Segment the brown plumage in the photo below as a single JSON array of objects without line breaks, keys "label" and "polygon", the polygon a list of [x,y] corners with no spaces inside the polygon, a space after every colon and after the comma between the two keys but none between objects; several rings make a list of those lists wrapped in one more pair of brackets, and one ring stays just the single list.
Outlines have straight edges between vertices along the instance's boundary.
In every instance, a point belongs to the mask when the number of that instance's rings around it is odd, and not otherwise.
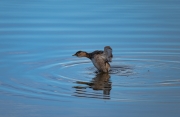
[{"label": "brown plumage", "polygon": [[112,54],[112,48],[109,46],[105,46],[104,49],[104,51],[99,51],[97,50],[91,53],[88,53],[84,51],[80,51],[76,52],[73,56],[81,57],[85,57],[89,58],[97,69],[101,72],[109,72],[110,68],[110,66],[109,62],[113,61],[112,60],[113,55]]}]

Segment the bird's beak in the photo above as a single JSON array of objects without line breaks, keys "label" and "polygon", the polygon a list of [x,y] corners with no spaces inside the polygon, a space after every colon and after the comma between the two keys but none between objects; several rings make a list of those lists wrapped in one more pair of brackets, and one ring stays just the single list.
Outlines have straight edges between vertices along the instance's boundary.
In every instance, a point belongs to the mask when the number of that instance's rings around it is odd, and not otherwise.
[{"label": "bird's beak", "polygon": [[71,56],[77,56],[75,54]]}]

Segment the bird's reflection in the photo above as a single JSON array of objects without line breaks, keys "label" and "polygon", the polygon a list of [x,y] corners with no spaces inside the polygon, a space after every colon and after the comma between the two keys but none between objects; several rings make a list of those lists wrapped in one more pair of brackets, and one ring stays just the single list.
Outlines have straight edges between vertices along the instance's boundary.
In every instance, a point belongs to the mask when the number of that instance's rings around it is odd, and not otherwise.
[{"label": "bird's reflection", "polygon": [[[72,87],[76,89],[74,96],[83,97],[97,98],[110,99],[110,92],[111,88],[110,75],[107,73],[99,73],[101,74],[97,74],[96,77],[92,78],[93,79],[89,82],[77,81],[76,83],[79,85],[77,86]],[[91,88],[94,90],[101,90],[104,92],[102,93],[101,91],[101,93],[97,91],[98,92],[94,91],[96,92],[92,92],[92,90],[89,91],[90,87]]]}]

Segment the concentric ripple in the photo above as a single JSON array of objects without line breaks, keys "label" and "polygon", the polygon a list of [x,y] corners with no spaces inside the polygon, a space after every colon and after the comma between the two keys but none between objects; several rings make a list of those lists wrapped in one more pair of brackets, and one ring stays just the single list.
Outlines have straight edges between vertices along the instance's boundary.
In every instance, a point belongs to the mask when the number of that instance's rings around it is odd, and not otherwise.
[{"label": "concentric ripple", "polygon": [[[84,97],[89,98],[106,99],[110,100],[133,101],[147,100],[152,100],[152,98],[148,96],[162,89],[171,88],[175,88],[180,86],[180,81],[178,76],[180,69],[180,62],[173,60],[167,60],[175,57],[171,56],[164,57],[163,55],[164,60],[158,59],[163,56],[142,56],[134,56],[114,57],[111,63],[111,68],[110,73],[98,73],[96,69],[93,65],[90,60],[82,58],[76,58],[72,57],[68,58],[57,58],[49,60],[39,61],[29,61],[21,63],[22,64],[17,67],[12,68],[14,73],[8,75],[8,79],[4,79],[0,81],[1,92],[5,93],[9,95],[17,96],[21,96],[29,98],[36,98],[46,100],[66,101],[67,99]],[[18,73],[19,69],[22,69],[21,73]],[[136,94],[144,95],[140,97]],[[159,58],[157,59],[151,59],[153,58]],[[144,89],[148,89],[145,92]]]}]

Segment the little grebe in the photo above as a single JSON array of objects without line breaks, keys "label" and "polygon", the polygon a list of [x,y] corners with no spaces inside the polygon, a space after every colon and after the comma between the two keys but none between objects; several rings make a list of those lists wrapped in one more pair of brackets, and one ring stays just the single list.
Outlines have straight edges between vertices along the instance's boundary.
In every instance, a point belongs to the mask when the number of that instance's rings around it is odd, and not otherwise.
[{"label": "little grebe", "polygon": [[104,49],[104,51],[99,51],[97,50],[91,53],[88,53],[84,51],[80,51],[76,52],[73,56],[81,57],[85,57],[89,58],[97,69],[101,72],[109,72],[110,68],[110,66],[109,62],[113,61],[112,60],[113,55],[112,54],[112,48],[109,46],[105,46]]}]

